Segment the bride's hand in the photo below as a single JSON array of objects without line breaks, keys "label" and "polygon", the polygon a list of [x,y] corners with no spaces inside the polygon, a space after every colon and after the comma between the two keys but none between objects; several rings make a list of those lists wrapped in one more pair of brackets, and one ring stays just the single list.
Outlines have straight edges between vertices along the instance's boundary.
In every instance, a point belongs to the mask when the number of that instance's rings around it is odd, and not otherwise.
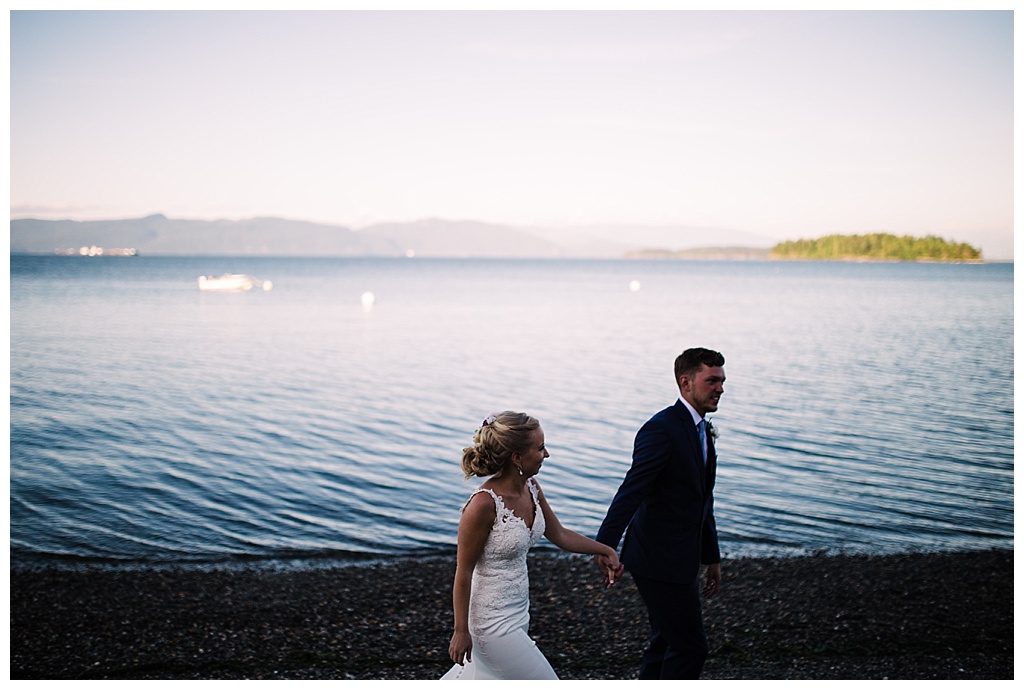
[{"label": "bride's hand", "polygon": [[609,582],[608,587],[612,586],[621,579],[624,572],[624,567],[616,556],[612,564],[610,564],[608,572]]},{"label": "bride's hand", "polygon": [[470,633],[456,631],[453,635],[450,643],[449,654],[453,662],[462,665],[467,662],[471,662],[472,640]]},{"label": "bride's hand", "polygon": [[596,560],[606,579],[607,585],[609,587],[613,586],[621,577],[624,571],[624,567],[620,562],[616,553],[612,550],[607,554],[596,554]]}]

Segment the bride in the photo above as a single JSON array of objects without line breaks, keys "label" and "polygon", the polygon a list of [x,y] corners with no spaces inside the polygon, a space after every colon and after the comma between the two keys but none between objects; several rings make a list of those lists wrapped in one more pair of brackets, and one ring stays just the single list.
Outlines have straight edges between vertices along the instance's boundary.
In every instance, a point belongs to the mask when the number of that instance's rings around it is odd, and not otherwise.
[{"label": "bride", "polygon": [[558,679],[550,664],[529,636],[529,586],[526,554],[542,535],[564,551],[605,556],[608,564],[606,571],[609,587],[623,574],[615,550],[561,526],[535,478],[548,454],[539,422],[526,414],[508,411],[489,416],[475,434],[474,446],[463,450],[462,467],[466,476],[489,477],[467,501],[459,524],[457,565],[453,589],[455,628],[448,652],[456,665],[441,679]]}]

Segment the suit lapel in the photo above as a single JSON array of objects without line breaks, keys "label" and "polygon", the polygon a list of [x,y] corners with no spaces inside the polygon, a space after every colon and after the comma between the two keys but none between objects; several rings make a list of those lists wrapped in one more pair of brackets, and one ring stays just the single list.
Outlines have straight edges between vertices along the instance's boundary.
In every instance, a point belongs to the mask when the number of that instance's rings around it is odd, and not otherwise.
[{"label": "suit lapel", "polygon": [[695,463],[698,475],[703,477],[702,486],[706,493],[708,487],[708,483],[706,471],[711,467],[712,457],[709,453],[707,464],[706,468],[702,458],[703,454],[701,448],[700,437],[692,416],[689,410],[682,401],[677,401],[675,408],[678,414],[682,428],[691,447],[691,461]]},{"label": "suit lapel", "polygon": [[715,482],[717,463],[717,452],[715,446],[713,437],[708,433],[708,454],[705,481],[705,493],[710,493],[713,489]]}]

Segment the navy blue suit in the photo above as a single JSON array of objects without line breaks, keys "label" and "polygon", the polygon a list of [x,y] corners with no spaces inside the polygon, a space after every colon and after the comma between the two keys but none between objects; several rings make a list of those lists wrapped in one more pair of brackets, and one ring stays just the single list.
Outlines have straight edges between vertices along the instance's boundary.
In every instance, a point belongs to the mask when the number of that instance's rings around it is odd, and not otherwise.
[{"label": "navy blue suit", "polygon": [[633,578],[647,607],[652,629],[651,645],[644,655],[640,678],[697,678],[707,655],[707,643],[703,627],[699,577],[701,565],[720,563],[720,556],[713,509],[713,492],[717,459],[712,440],[708,438],[707,464],[703,461],[698,432],[691,414],[681,400],[674,405],[662,410],[645,423],[636,436],[632,463],[610,506],[596,538],[600,542],[615,548],[626,531],[620,559]]}]

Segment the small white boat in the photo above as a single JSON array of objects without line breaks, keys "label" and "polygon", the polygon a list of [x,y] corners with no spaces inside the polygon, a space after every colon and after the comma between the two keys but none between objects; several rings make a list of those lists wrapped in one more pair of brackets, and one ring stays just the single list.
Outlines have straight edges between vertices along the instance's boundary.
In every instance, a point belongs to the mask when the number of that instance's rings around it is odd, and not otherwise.
[{"label": "small white boat", "polygon": [[208,276],[199,276],[198,281],[199,290],[208,291],[248,291],[255,287],[259,287],[266,291],[272,289],[272,281],[265,281],[243,274],[224,274],[218,277]]}]

